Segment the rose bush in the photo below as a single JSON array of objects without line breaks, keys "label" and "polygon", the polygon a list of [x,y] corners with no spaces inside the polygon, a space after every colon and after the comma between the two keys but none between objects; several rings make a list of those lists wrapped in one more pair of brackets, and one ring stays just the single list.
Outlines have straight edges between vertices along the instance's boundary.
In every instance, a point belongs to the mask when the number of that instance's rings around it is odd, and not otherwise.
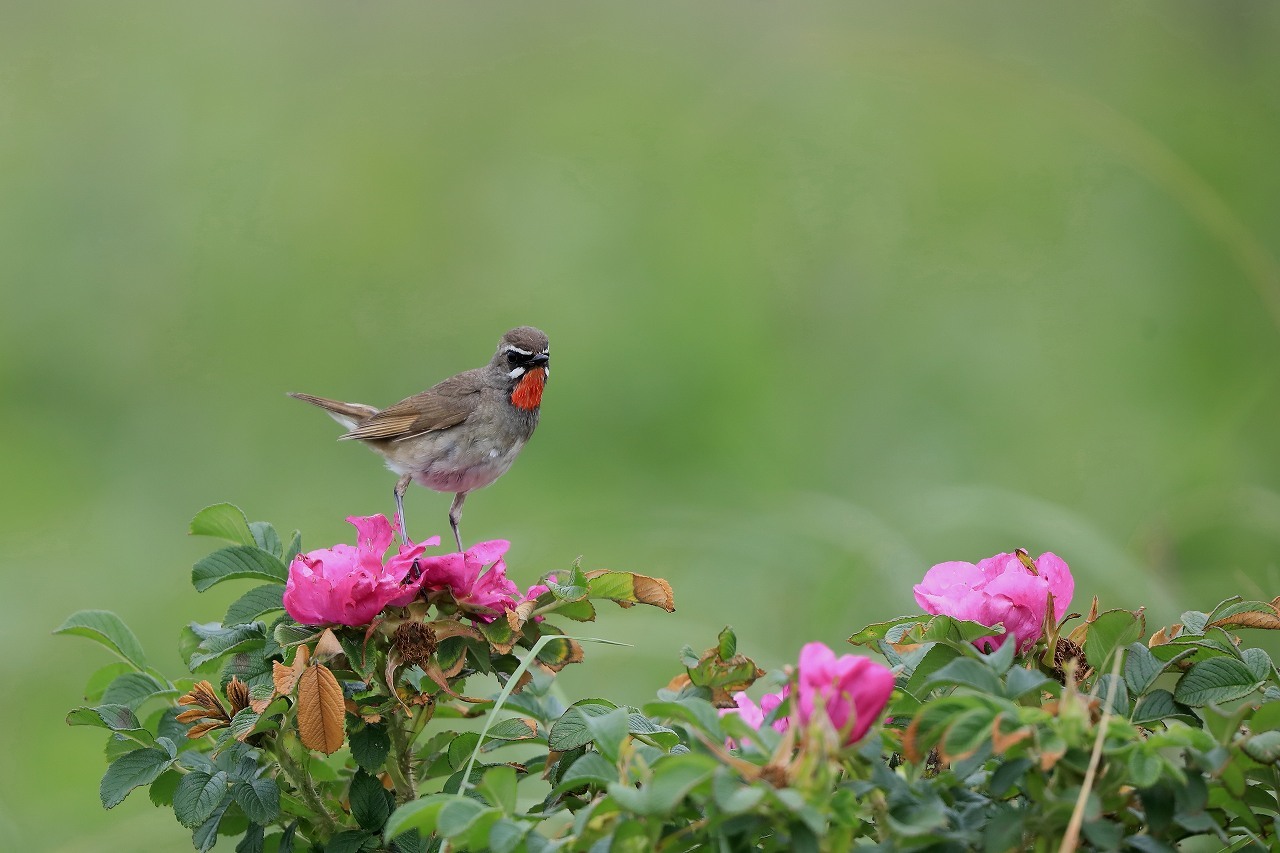
[{"label": "rose bush", "polygon": [[1268,653],[1245,643],[1238,631],[1280,629],[1280,601],[1228,599],[1207,612],[1187,611],[1175,625],[1148,632],[1144,611],[1102,610],[1095,598],[1086,614],[1066,614],[1075,586],[1066,563],[1049,553],[1033,561],[1023,552],[930,568],[914,591],[925,612],[869,625],[848,639],[885,659],[838,654],[820,642],[808,643],[757,706],[746,693],[765,673],[740,651],[729,627],[704,651],[682,650],[683,671],[639,708],[592,697],[567,705],[554,688],[556,672],[583,659],[590,638],[567,636],[555,622],[595,620],[601,602],[675,608],[670,586],[656,577],[573,566],[538,579],[524,595],[508,576],[506,541],[482,543],[462,554],[427,555],[432,543],[404,544],[389,557],[390,525],[381,516],[353,517],[358,542],[302,553],[300,534],[284,543],[272,527],[221,504],[198,514],[191,531],[228,541],[191,569],[197,590],[243,579],[257,580],[217,622],[191,622],[178,642],[191,674],[171,680],[153,667],[131,631],[109,611],[81,611],[57,630],[94,639],[120,659],[91,677],[87,703],[66,720],[108,732],[102,804],[111,809],[139,786],[175,815],[201,852],[235,836],[237,853],[495,851],[867,850],[893,851],[1136,850],[1142,853],[1276,849],[1280,811],[1280,681]]}]

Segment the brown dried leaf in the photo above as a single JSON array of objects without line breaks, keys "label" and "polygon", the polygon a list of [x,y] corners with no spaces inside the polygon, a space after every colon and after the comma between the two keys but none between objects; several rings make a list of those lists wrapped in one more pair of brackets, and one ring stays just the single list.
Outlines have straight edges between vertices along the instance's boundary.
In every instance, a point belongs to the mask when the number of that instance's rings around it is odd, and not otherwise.
[{"label": "brown dried leaf", "polygon": [[641,602],[662,608],[668,612],[675,611],[673,589],[666,580],[637,574],[633,574],[633,581],[636,598]]},{"label": "brown dried leaf", "polygon": [[691,684],[691,680],[687,672],[676,676],[670,681],[666,687],[667,690],[678,693]]},{"label": "brown dried leaf", "polygon": [[1275,630],[1280,630],[1280,614],[1252,611],[1238,614],[1220,619],[1210,623],[1210,627],[1221,627],[1225,629],[1248,628]]},{"label": "brown dried leaf", "polygon": [[1032,728],[1025,726],[1016,728],[1007,733],[1001,732],[1001,723],[1004,717],[999,714],[993,722],[991,739],[993,751],[998,755],[1004,754],[1008,749],[1026,739],[1032,735]]},{"label": "brown dried leaf", "polygon": [[344,654],[342,647],[332,629],[326,628],[321,635],[315,647],[313,659],[321,662],[328,661]]},{"label": "brown dried leaf", "polygon": [[518,634],[522,631],[524,625],[528,620],[536,606],[536,602],[532,600],[527,601],[523,601],[514,608],[506,612],[506,619],[513,633]]},{"label": "brown dried leaf", "polygon": [[232,716],[249,706],[249,689],[246,683],[233,676],[226,688],[225,692],[231,707],[230,712]]},{"label": "brown dried leaf", "polygon": [[297,722],[300,738],[304,746],[330,755],[341,747],[345,739],[344,726],[345,707],[341,688],[331,671],[323,665],[314,665],[306,668],[298,679]]}]

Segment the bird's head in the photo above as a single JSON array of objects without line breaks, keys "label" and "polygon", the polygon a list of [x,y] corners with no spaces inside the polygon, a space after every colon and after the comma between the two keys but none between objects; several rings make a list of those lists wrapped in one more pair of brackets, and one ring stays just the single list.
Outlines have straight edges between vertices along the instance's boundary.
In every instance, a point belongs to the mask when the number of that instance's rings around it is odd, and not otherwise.
[{"label": "bird's head", "polygon": [[547,336],[541,331],[531,326],[523,326],[511,330],[504,334],[498,346],[490,368],[505,376],[509,384],[510,402],[519,408],[530,410],[539,408],[543,388],[549,376],[549,345]]}]

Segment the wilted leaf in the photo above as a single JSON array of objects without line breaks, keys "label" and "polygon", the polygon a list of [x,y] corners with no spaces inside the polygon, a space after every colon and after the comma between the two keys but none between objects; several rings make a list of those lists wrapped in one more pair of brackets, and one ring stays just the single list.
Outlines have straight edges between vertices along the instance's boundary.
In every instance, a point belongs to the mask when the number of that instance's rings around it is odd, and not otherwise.
[{"label": "wilted leaf", "polygon": [[636,603],[643,603],[659,607],[669,612],[674,612],[674,598],[672,588],[667,581],[633,573],[603,570],[584,573],[588,581],[589,594],[591,598],[601,598],[613,600],[623,607],[629,607]]},{"label": "wilted leaf", "polygon": [[301,675],[306,669],[310,655],[309,650],[306,646],[299,646],[292,666],[287,666],[277,661],[273,663],[273,681],[276,693],[280,695],[287,696],[292,694]]},{"label": "wilted leaf", "polygon": [[344,654],[342,646],[331,628],[325,628],[317,642],[313,655],[314,659],[319,662],[325,662]]},{"label": "wilted leaf", "polygon": [[330,755],[342,746],[345,735],[343,723],[345,711],[341,687],[329,669],[322,665],[306,667],[298,679],[297,722],[301,742],[307,747]]}]

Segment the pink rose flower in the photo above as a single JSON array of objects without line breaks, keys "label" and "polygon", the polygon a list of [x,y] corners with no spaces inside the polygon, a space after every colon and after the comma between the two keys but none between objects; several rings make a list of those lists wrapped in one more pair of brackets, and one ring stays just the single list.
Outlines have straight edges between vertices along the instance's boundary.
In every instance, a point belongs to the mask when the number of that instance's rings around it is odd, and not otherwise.
[{"label": "pink rose flower", "polygon": [[797,677],[797,697],[794,708],[800,723],[806,725],[814,718],[817,708],[821,707],[827,720],[840,735],[844,745],[851,745],[861,739],[882,712],[894,688],[894,677],[890,669],[868,658],[852,655],[837,656],[828,646],[816,642],[807,644],[801,649]]},{"label": "pink rose flower", "polygon": [[[720,709],[718,716],[737,715],[752,728],[758,731],[764,723],[766,717],[776,709],[790,694],[789,685],[781,692],[763,695],[758,706],[743,692],[737,692],[733,697],[737,707]],[[779,732],[784,732],[789,726],[789,718],[779,717],[773,721],[772,727]],[[728,746],[734,746],[731,738]]]},{"label": "pink rose flower", "polygon": [[290,566],[283,601],[286,610],[293,619],[302,624],[333,624],[360,626],[368,624],[388,605],[404,606],[417,595],[423,579],[409,577],[414,561],[428,546],[439,544],[439,537],[414,545],[402,545],[394,556],[384,564],[383,557],[394,536],[391,526],[384,515],[350,517],[346,520],[357,528],[357,545],[338,544],[328,549],[320,549],[296,556]]},{"label": "pink rose flower", "polygon": [[498,615],[513,608],[520,595],[519,587],[506,577],[503,556],[511,545],[506,540],[494,540],[477,544],[463,552],[423,558],[418,561],[422,570],[423,588],[430,590],[448,590],[458,605],[476,618],[489,623]]},{"label": "pink rose flower", "polygon": [[947,562],[933,566],[914,590],[916,601],[926,612],[989,625],[1003,624],[1006,634],[980,638],[973,643],[979,648],[990,651],[1000,647],[1009,636],[1015,638],[1018,650],[1023,653],[1042,637],[1049,595],[1053,595],[1053,619],[1060,622],[1068,610],[1074,590],[1074,580],[1066,563],[1053,553],[1045,553],[1035,560],[1038,574],[1025,567],[1015,554],[1003,553],[980,561],[976,566],[966,562]]}]

